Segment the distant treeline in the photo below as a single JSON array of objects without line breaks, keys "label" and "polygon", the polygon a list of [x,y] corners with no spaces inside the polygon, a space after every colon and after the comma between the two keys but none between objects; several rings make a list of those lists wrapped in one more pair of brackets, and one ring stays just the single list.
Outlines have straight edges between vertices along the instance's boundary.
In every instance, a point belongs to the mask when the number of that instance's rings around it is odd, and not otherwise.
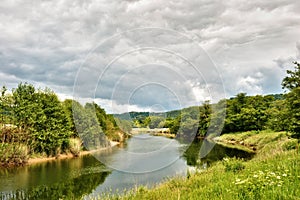
[{"label": "distant treeline", "polygon": [[[94,148],[103,147],[109,145],[109,140],[120,141],[124,139],[126,131],[130,131],[131,126],[129,122],[122,120],[115,121],[113,116],[108,114],[98,105],[94,103],[87,103],[83,106],[79,103],[73,100],[68,99],[62,102],[60,101],[55,93],[49,89],[36,89],[32,84],[22,83],[9,94],[5,86],[2,87],[0,101],[0,164],[11,162],[12,163],[22,163],[28,155],[37,154],[44,154],[49,156],[53,156],[63,152],[71,151],[76,148],[83,143],[90,148]],[[83,140],[78,144],[79,137]]]},{"label": "distant treeline", "polygon": [[207,133],[213,134],[222,133],[220,134],[246,131],[270,129],[276,131],[290,131],[295,137],[299,137],[300,129],[300,67],[299,63],[295,62],[295,70],[287,70],[287,75],[282,82],[282,87],[288,91],[284,94],[280,94],[248,96],[244,93],[237,94],[234,98],[221,100],[216,104],[210,104],[210,102],[206,102],[201,106],[196,106],[179,110],[163,113],[133,112],[121,114],[116,116],[122,119],[132,120],[135,127],[164,128],[169,128],[172,133],[181,136],[188,136],[192,135],[202,137],[207,136]]}]

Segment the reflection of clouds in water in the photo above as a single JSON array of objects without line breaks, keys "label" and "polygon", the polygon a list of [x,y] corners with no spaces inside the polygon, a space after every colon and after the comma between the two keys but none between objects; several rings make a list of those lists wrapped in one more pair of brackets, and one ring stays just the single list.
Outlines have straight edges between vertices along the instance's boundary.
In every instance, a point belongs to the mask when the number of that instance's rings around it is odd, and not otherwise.
[{"label": "reflection of clouds in water", "polygon": [[[153,186],[158,183],[165,180],[169,177],[180,176],[186,176],[187,168],[186,161],[182,159],[179,159],[171,165],[159,170],[152,172],[147,173],[139,174],[126,173],[118,171],[114,171],[106,178],[105,182],[97,187],[88,197],[98,196],[104,192],[110,192],[111,188],[113,193],[117,192],[122,193],[126,189],[131,189],[136,186],[139,185]],[[115,181],[119,179],[121,181]]]},{"label": "reflection of clouds in water", "polygon": [[175,162],[180,158],[180,153],[177,151],[180,145],[176,140],[172,140],[165,138],[153,136],[149,136],[146,134],[141,134],[129,139],[127,147],[124,149],[118,149],[113,155],[109,154],[96,154],[95,157],[100,161],[104,163],[109,167],[121,171],[131,173],[145,173],[155,171],[167,167]]}]

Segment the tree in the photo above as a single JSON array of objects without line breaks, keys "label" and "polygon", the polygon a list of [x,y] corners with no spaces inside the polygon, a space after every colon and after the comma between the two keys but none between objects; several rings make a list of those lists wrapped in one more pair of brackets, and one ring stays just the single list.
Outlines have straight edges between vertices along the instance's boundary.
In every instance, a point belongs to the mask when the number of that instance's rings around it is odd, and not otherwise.
[{"label": "tree", "polygon": [[267,128],[268,128],[275,131],[288,131],[289,127],[289,120],[288,107],[286,101],[287,100],[275,100],[271,105],[266,111],[268,120],[267,123]]},{"label": "tree", "polygon": [[294,71],[290,70],[287,70],[287,72],[288,76],[283,79],[282,84],[283,89],[287,89],[291,91],[286,95],[286,101],[288,110],[289,120],[289,131],[291,131],[296,138],[300,138],[300,65],[298,62],[294,62],[295,66],[294,67]]},{"label": "tree", "polygon": [[2,124],[9,124],[11,123],[13,118],[12,111],[13,99],[11,94],[7,94],[7,89],[4,85],[1,90],[0,103],[0,109],[1,119],[0,119]]},{"label": "tree", "polygon": [[14,124],[18,126],[20,130],[28,134],[29,136],[26,142],[29,147],[31,152],[44,152],[48,155],[56,155],[61,150],[67,148],[68,144],[68,139],[70,135],[68,128],[67,117],[66,117],[61,103],[58,99],[57,95],[49,89],[47,89],[44,91],[35,89],[34,86],[26,83],[24,84],[20,83],[17,88],[13,90],[13,97],[14,101],[13,105],[14,115]]},{"label": "tree", "polygon": [[290,70],[288,70],[285,72],[289,75],[285,77],[282,82],[282,89],[286,89],[291,90],[295,88],[300,87],[300,63],[296,62],[294,62],[295,66],[294,67],[294,71]]},{"label": "tree", "polygon": [[296,87],[298,88],[291,89],[293,90],[286,95],[286,99],[288,110],[289,123],[288,130],[292,132],[293,133],[293,137],[300,138],[300,87]]},{"label": "tree", "polygon": [[62,104],[64,111],[67,122],[66,126],[68,127],[69,131],[71,131],[71,137],[78,137],[77,131],[75,125],[73,115],[73,105],[76,104],[80,104],[77,101],[69,99],[66,99]]},{"label": "tree", "polygon": [[200,108],[200,113],[198,121],[198,125],[197,136],[201,136],[201,137],[205,136],[210,125],[210,118],[212,113],[212,109],[210,104],[209,101],[205,101],[203,105]]},{"label": "tree", "polygon": [[148,117],[150,122],[149,123],[149,128],[154,129],[154,128],[158,128],[158,126],[162,121],[163,123],[164,119],[163,117],[155,116],[150,116]]}]

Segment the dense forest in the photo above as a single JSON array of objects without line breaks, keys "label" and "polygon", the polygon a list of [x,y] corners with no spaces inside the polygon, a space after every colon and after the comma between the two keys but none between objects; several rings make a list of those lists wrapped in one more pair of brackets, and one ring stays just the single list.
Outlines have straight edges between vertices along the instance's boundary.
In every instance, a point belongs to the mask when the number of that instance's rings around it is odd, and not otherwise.
[{"label": "dense forest", "polygon": [[10,94],[4,85],[1,90],[0,105],[0,165],[20,164],[25,163],[29,156],[36,155],[55,156],[61,153],[70,152],[77,156],[83,147],[90,149],[109,146],[109,140],[116,141],[122,141],[126,136],[125,132],[129,132],[131,125],[127,122],[123,120],[115,120],[113,116],[108,114],[98,105],[94,103],[87,103],[83,106],[78,102],[68,99],[62,102],[58,98],[54,92],[47,88],[43,90],[37,89],[32,85],[25,83],[20,83],[17,88],[13,89]]}]

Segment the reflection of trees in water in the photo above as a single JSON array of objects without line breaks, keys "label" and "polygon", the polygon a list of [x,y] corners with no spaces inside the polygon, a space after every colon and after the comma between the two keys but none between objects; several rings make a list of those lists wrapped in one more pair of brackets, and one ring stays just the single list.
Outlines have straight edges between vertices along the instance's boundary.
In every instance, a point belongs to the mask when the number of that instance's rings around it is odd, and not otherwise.
[{"label": "reflection of trees in water", "polygon": [[[225,157],[234,157],[239,158],[250,159],[252,158],[254,154],[242,150],[231,148],[226,147],[216,144],[215,144],[213,148],[207,155],[203,157],[201,152],[204,148],[205,150],[205,145],[208,146],[214,144],[208,140],[204,140],[196,139],[184,150],[183,156],[186,160],[187,161],[187,165],[193,166],[197,166],[201,168],[201,166],[211,165],[214,162],[221,160]],[[204,147],[201,149],[202,145]]]},{"label": "reflection of trees in water", "polygon": [[36,187],[32,189],[23,190],[19,190],[4,194],[4,193],[0,194],[0,199],[81,199],[84,195],[89,194],[99,185],[103,183],[105,179],[111,172],[105,171],[106,172],[97,173],[85,174],[64,182],[56,183],[50,186],[46,186],[44,185]]}]

